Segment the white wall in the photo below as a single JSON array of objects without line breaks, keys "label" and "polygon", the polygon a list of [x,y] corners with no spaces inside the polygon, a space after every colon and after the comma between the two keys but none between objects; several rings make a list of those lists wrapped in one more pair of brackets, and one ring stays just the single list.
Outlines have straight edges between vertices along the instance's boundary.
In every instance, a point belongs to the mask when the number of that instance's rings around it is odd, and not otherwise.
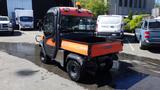
[{"label": "white wall", "polygon": [[28,10],[32,10],[32,0],[7,0],[7,5],[8,15],[11,19],[12,17],[12,13],[13,13],[15,8],[23,8]]}]

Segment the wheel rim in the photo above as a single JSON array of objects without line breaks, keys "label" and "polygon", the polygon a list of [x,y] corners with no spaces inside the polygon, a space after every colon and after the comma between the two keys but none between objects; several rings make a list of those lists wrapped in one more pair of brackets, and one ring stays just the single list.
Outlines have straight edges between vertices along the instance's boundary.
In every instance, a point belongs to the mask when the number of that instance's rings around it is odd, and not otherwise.
[{"label": "wheel rim", "polygon": [[72,79],[78,79],[79,77],[79,71],[80,69],[78,65],[76,64],[78,63],[72,62],[71,61],[68,67],[68,71]]},{"label": "wheel rim", "polygon": [[77,73],[78,68],[74,65],[72,66],[71,66],[70,70],[71,68],[71,76],[76,77],[78,72]]}]

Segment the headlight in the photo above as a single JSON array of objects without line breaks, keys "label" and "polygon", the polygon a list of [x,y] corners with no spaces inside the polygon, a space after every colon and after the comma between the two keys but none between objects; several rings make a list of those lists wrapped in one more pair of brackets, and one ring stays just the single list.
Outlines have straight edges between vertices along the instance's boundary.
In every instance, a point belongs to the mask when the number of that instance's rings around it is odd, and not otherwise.
[{"label": "headlight", "polygon": [[12,23],[9,23],[9,27],[12,27]]}]

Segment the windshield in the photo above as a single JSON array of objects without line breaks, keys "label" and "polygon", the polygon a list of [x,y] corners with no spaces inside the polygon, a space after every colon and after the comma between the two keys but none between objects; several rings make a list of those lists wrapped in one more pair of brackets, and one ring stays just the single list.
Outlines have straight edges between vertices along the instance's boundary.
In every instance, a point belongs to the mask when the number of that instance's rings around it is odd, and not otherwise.
[{"label": "windshield", "polygon": [[29,17],[28,16],[24,17],[20,17],[20,21],[27,22],[32,22],[33,21],[33,17]]},{"label": "windshield", "polygon": [[2,17],[0,17],[0,21],[8,21],[8,18]]},{"label": "windshield", "polygon": [[156,21],[157,22],[149,22],[149,28],[160,28],[160,22]]},{"label": "windshield", "polygon": [[103,24],[121,24],[122,19],[119,17],[101,17],[100,19],[100,23]]},{"label": "windshield", "polygon": [[90,31],[95,30],[95,25],[96,27],[95,20],[94,22],[93,18],[89,17],[83,17],[69,16],[62,16],[62,29],[66,31],[67,30],[75,30],[79,31],[77,30],[86,31]]}]

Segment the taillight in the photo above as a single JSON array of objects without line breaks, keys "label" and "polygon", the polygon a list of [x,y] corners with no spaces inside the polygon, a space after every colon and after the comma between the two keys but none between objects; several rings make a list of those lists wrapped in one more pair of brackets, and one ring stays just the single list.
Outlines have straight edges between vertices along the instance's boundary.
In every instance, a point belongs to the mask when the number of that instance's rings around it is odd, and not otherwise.
[{"label": "taillight", "polygon": [[148,39],[149,37],[150,39],[150,32],[146,31],[145,33],[144,31],[144,37]]},{"label": "taillight", "polygon": [[98,24],[96,24],[96,32],[98,32]]}]

